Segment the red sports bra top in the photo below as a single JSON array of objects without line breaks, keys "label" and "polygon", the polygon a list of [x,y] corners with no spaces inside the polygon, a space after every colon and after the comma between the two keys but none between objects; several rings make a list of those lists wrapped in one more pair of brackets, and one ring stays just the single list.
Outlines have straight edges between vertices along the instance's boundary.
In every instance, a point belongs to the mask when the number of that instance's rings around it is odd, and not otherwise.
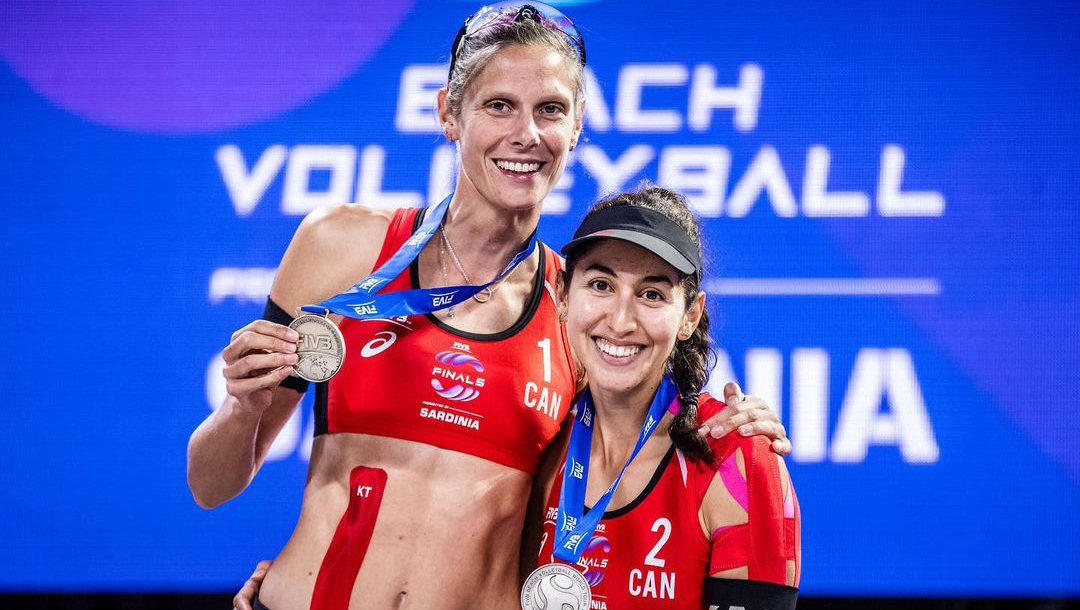
[{"label": "red sports bra top", "polygon": [[[317,389],[316,406],[316,433],[362,433],[415,441],[465,453],[534,474],[544,451],[570,409],[576,382],[576,373],[565,331],[557,315],[554,292],[555,278],[562,260],[543,244],[531,295],[518,321],[502,333],[478,334],[453,329],[430,314],[361,321],[346,318],[338,325],[346,342],[346,358],[337,376]],[[376,267],[393,255],[421,222],[421,209],[397,209],[392,218]],[[418,288],[416,260],[383,290]]]},{"label": "red sports bra top", "polygon": [[[787,559],[799,561],[799,511],[790,480],[782,482],[777,462],[766,437],[729,434],[719,439],[709,439],[715,458],[710,463],[689,458],[673,446],[662,459],[649,483],[637,498],[622,508],[606,512],[576,565],[591,586],[594,608],[703,609],[706,578],[712,573],[747,565],[749,578],[784,585]],[[707,536],[698,515],[708,487],[717,476],[748,513],[747,523],[718,529]],[[562,562],[553,555],[562,477],[560,467],[546,502],[539,563]],[[718,412],[723,404],[704,393],[698,402],[702,421]],[[735,451],[742,449],[745,466],[745,478],[738,470]]]}]

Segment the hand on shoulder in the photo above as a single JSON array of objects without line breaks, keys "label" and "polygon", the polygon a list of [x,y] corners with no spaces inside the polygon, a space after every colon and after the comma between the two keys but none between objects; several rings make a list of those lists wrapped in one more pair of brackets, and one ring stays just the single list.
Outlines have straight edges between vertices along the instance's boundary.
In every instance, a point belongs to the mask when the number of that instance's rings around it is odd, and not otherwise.
[{"label": "hand on shoulder", "polygon": [[701,395],[699,402],[699,418],[702,423],[699,433],[708,438],[717,439],[736,431],[739,435],[751,437],[761,435],[771,443],[772,450],[780,456],[784,456],[791,452],[791,445],[786,436],[786,431],[775,411],[760,397],[743,394],[737,383],[729,382],[724,387],[724,397],[723,402],[706,393]]}]

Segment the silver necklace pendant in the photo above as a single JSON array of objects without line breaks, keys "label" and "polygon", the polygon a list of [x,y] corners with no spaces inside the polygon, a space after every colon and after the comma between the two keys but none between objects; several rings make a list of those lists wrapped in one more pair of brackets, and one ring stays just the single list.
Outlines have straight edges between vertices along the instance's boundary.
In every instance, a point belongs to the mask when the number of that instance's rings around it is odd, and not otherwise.
[{"label": "silver necklace pendant", "polygon": [[[442,263],[444,277],[449,284],[449,280],[446,271],[445,263],[442,258],[442,254],[448,250],[451,259],[467,283],[471,284],[473,283],[466,272],[446,234],[445,227],[442,227],[440,233],[441,240],[440,251],[440,260]],[[475,301],[482,304],[488,302],[492,297],[494,292],[501,284],[513,271],[511,271],[495,281],[491,284],[472,296]],[[449,311],[447,317],[453,317],[452,311]]]},{"label": "silver necklace pendant", "polygon": [[[444,256],[446,252],[445,247],[440,247],[439,256],[440,264],[444,278],[444,283],[449,286],[449,279]],[[452,305],[446,308],[448,319],[454,319],[454,311]],[[444,243],[449,243],[445,241],[445,234],[443,231],[442,235]]]}]

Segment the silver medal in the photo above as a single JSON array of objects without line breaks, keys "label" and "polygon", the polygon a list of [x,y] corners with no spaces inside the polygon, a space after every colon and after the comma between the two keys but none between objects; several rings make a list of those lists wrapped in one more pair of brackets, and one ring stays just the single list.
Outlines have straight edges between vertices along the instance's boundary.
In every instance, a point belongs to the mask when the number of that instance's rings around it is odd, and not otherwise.
[{"label": "silver medal", "polygon": [[523,585],[520,598],[522,610],[589,610],[591,606],[591,591],[588,583],[577,569],[570,565],[555,563],[551,563],[538,568],[530,574]]},{"label": "silver medal", "polygon": [[297,345],[298,362],[294,366],[294,375],[312,382],[322,382],[331,378],[339,371],[345,356],[345,341],[337,325],[326,317],[321,315],[301,315],[288,326],[299,334]]}]

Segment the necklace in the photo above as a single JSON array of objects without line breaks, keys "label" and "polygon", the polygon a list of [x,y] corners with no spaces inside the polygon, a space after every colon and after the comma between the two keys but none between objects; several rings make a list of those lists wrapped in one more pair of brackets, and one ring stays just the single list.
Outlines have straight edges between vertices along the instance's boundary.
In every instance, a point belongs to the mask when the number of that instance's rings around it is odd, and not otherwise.
[{"label": "necklace", "polygon": [[[443,243],[447,243],[444,236],[440,243],[440,247],[439,258],[445,285],[450,285],[447,269],[445,261],[446,249],[443,245]],[[455,317],[452,305],[447,308],[447,317],[451,319]],[[465,281],[468,281],[467,277]]]},{"label": "necklace", "polygon": [[[467,283],[471,284],[473,283],[464,269],[455,251],[446,234],[445,226],[440,233],[441,241],[449,251],[452,260],[459,271]],[[512,272],[512,270],[490,286],[473,295],[473,299],[480,303],[485,303],[489,301],[494,292],[501,284]],[[444,275],[446,273],[444,264]]]}]

